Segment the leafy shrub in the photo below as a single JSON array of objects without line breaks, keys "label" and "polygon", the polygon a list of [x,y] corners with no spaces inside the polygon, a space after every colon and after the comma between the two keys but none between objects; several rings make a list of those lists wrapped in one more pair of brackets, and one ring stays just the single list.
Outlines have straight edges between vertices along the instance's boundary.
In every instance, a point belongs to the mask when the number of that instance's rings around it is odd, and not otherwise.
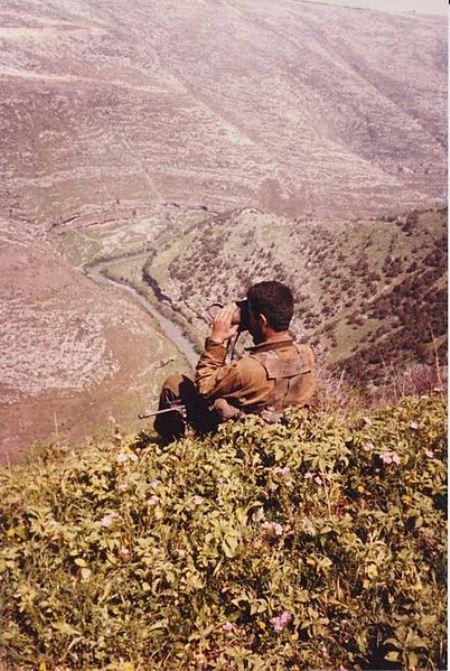
[{"label": "leafy shrub", "polygon": [[1,472],[0,535],[0,657],[8,669],[27,667],[81,669],[249,669],[256,670],[366,668],[444,669],[446,505],[445,403],[440,396],[403,400],[400,404],[365,412],[354,410],[345,419],[337,413],[288,411],[282,424],[267,426],[257,417],[222,426],[216,435],[199,440],[190,436],[164,449],[153,443],[140,450],[131,438],[63,454],[50,447],[38,461]]}]

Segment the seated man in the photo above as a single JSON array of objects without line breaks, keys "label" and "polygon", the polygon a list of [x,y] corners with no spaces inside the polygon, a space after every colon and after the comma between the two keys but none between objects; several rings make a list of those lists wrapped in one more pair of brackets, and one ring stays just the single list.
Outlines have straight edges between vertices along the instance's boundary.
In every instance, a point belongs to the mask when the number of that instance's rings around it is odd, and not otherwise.
[{"label": "seated man", "polygon": [[[215,316],[210,335],[206,340],[205,348],[196,367],[195,382],[183,375],[175,375],[167,379],[161,392],[159,409],[163,410],[182,404],[187,408],[185,413],[175,411],[159,415],[155,422],[155,429],[167,443],[185,434],[186,423],[190,424],[200,433],[213,430],[219,422],[241,417],[248,413],[260,414],[269,420],[288,406],[308,406],[314,391],[314,355],[309,345],[295,345],[288,330],[293,314],[293,297],[289,288],[278,281],[266,281],[253,285],[247,293],[247,300],[242,304],[246,312],[245,324],[235,324],[236,304],[221,308]],[[226,342],[240,330],[249,329],[255,345],[247,349],[248,354],[226,365]]]}]

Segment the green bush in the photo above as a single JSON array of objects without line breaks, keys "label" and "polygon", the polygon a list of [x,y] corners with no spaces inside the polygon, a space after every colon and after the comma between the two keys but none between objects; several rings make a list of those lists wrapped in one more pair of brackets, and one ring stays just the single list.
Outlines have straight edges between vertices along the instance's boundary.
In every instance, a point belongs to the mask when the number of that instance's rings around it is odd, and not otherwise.
[{"label": "green bush", "polygon": [[222,426],[217,434],[204,439],[186,438],[164,449],[154,444],[139,450],[130,438],[113,445],[95,445],[83,450],[60,452],[50,447],[39,460],[1,471],[0,534],[0,658],[9,670],[26,667],[81,669],[247,669],[256,670],[309,669],[433,669],[445,667],[446,549],[446,504],[445,403],[439,396],[405,400],[396,406],[351,414],[344,419],[336,413],[288,411],[282,425],[265,426],[259,418]]}]

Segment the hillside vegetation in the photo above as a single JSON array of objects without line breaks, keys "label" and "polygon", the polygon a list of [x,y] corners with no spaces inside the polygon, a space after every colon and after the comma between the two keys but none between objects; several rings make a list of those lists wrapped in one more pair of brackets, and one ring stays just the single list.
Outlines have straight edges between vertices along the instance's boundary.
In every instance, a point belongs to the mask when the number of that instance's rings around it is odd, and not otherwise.
[{"label": "hillside vegetation", "polygon": [[0,661],[7,670],[32,668],[47,669],[195,670],[374,669],[445,669],[446,525],[446,493],[445,402],[441,396],[425,396],[369,411],[324,412],[287,411],[282,425],[264,426],[259,418],[222,426],[217,434],[200,440],[190,436],[162,450],[156,443],[117,434],[111,444],[94,444],[84,451],[49,448],[28,464],[0,471],[1,500],[0,507]]},{"label": "hillside vegetation", "polygon": [[170,240],[149,259],[143,270],[144,277],[156,277],[164,293],[170,296],[177,314],[190,324],[193,337],[204,332],[207,306],[216,301],[225,302],[244,296],[249,284],[266,279],[277,279],[287,283],[294,291],[297,307],[292,329],[298,338],[307,340],[326,356],[326,362],[345,369],[352,379],[379,382],[390,365],[397,367],[413,363],[433,363],[437,352],[445,360],[447,323],[446,281],[447,261],[446,210],[417,212],[371,220],[321,222],[305,221],[263,213],[250,209],[208,219],[186,236],[184,245]]}]

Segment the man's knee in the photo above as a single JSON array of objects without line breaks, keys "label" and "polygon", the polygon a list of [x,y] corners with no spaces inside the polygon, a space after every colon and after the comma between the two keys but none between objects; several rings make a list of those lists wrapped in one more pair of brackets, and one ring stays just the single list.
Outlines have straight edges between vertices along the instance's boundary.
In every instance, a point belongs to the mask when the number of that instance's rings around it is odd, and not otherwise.
[{"label": "man's knee", "polygon": [[[184,415],[177,410],[173,412],[163,413],[155,418],[154,427],[155,429],[163,439],[165,443],[169,442],[184,435],[186,425]],[[163,384],[160,395],[159,406],[159,410],[167,410],[176,405],[180,404],[184,405],[185,401],[183,397],[183,387],[185,383],[186,376],[177,373],[168,377]]]},{"label": "man's knee", "polygon": [[179,401],[183,404],[188,402],[195,392],[195,386],[193,381],[188,376],[178,373],[176,373],[168,377],[163,384],[160,395],[160,409],[167,406],[167,404],[172,404]]},{"label": "man's knee", "polygon": [[181,386],[185,377],[179,373],[175,373],[167,378],[164,382],[162,388],[162,392],[170,392],[174,394],[178,394],[180,390],[180,386]]}]

